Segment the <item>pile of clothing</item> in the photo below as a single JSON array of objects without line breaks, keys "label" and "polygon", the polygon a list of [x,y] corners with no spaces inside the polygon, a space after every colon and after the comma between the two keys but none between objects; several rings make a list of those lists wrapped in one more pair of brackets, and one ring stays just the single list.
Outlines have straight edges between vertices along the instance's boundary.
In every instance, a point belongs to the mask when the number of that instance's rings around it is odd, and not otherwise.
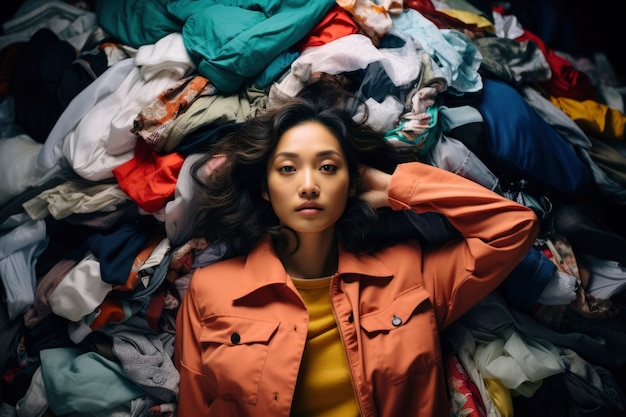
[{"label": "pile of clothing", "polygon": [[[175,414],[179,378],[172,361],[176,313],[194,269],[238,254],[236,244],[210,242],[193,232],[196,207],[191,189],[190,167],[208,148],[248,118],[284,102],[318,77],[328,77],[359,98],[355,116],[368,112],[368,121],[394,145],[414,151],[422,161],[461,175],[534,209],[543,225],[535,246],[500,287],[448,330],[443,339],[449,380],[451,415],[479,416],[554,415],[621,416],[626,412],[626,327],[624,319],[626,275],[626,148],[626,117],[619,83],[604,56],[580,57],[554,50],[503,6],[463,0],[325,0],[253,2],[248,8],[225,2],[113,0],[77,1],[23,1],[3,26],[0,45],[0,276],[2,286],[0,416],[166,416]],[[426,244],[438,244],[455,236],[436,216],[405,213],[390,218],[381,238],[415,238]]]}]

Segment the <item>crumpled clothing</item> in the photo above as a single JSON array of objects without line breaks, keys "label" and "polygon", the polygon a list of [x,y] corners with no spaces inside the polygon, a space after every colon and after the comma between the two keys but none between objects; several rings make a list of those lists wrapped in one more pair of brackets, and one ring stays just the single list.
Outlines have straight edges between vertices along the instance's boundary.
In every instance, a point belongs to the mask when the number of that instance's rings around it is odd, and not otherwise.
[{"label": "crumpled clothing", "polygon": [[200,96],[210,94],[215,92],[215,88],[210,84],[208,79],[199,75],[195,75],[180,80],[155,98],[155,100],[143,109],[134,120],[131,132],[141,136],[152,149],[157,149],[157,145],[163,139],[163,133],[167,128],[180,114],[184,113],[195,100]]}]

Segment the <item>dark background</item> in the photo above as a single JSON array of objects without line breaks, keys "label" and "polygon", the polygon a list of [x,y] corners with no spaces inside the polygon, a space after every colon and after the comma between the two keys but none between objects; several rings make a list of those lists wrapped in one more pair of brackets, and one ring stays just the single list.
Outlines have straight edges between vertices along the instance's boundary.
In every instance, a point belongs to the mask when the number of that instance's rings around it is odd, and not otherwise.
[{"label": "dark background", "polygon": [[480,0],[470,0],[470,4],[484,11],[488,10],[490,2],[508,6],[508,14],[516,16],[523,27],[541,38],[547,46],[557,52],[562,51],[577,57],[587,57],[592,58],[595,53],[600,52],[605,54],[614,70],[618,86],[626,85],[626,22],[619,2],[604,0],[594,0],[587,3],[562,0],[517,0],[505,2],[491,2]]}]

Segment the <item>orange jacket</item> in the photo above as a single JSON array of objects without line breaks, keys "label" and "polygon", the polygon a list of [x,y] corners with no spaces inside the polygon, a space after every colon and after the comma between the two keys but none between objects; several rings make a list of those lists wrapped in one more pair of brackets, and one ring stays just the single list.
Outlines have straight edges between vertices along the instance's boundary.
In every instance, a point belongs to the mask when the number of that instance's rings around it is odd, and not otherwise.
[{"label": "orange jacket", "polygon": [[[465,237],[431,249],[424,249],[416,242],[401,243],[371,255],[359,255],[340,250],[338,268],[331,285],[331,298],[340,333],[343,340],[362,417],[450,416],[438,333],[500,284],[532,246],[540,228],[534,212],[458,175],[422,163],[409,163],[398,166],[391,179],[389,198],[393,210],[411,209],[417,212],[435,211],[444,214]],[[259,245],[248,255],[209,265],[196,271],[178,313],[174,361],[180,372],[178,417],[213,416],[257,416],[288,417],[307,334],[308,314],[303,303],[268,239]]]}]

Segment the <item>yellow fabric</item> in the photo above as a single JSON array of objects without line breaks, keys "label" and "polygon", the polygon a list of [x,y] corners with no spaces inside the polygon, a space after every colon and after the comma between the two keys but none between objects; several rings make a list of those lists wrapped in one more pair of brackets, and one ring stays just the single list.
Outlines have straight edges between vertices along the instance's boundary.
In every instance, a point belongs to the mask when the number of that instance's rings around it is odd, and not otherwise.
[{"label": "yellow fabric", "polygon": [[307,341],[296,387],[291,415],[301,417],[311,416],[322,417],[340,416],[350,417],[359,415],[358,407],[352,385],[349,370],[330,302],[329,293],[330,277],[318,279],[292,279],[306,304],[310,317]]},{"label": "yellow fabric", "polygon": [[580,101],[564,97],[555,97],[551,96],[550,101],[572,119],[586,134],[599,138],[605,138],[624,139],[626,124],[626,115],[620,111],[609,107],[605,104],[590,100]]},{"label": "yellow fabric", "polygon": [[514,415],[513,410],[512,397],[509,389],[497,378],[485,378],[484,380],[485,384],[494,404],[502,416],[503,417],[513,417]]},{"label": "yellow fabric", "polygon": [[488,19],[475,13],[467,11],[454,9],[441,9],[439,11],[457,19],[467,24],[474,24],[478,27],[492,33],[496,33],[495,26]]}]

